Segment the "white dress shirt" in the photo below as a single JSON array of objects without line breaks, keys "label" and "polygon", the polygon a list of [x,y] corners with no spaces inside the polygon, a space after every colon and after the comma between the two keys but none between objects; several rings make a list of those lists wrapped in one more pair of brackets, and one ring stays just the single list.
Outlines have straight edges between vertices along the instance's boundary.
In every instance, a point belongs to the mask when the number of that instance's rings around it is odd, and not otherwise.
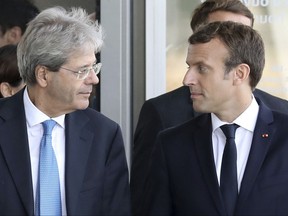
[{"label": "white dress shirt", "polygon": [[[43,127],[41,123],[46,120],[51,119],[47,115],[40,111],[31,101],[28,95],[27,88],[26,88],[23,96],[25,112],[26,117],[29,146],[31,164],[32,176],[34,202],[35,204],[38,176],[39,155],[40,145],[41,139],[43,135]],[[52,144],[55,154],[58,166],[60,185],[61,197],[62,211],[62,215],[67,215],[66,207],[65,188],[65,122],[65,114],[60,116],[52,119],[57,122],[52,132]]]},{"label": "white dress shirt", "polygon": [[[240,126],[236,131],[235,136],[235,140],[237,151],[237,170],[238,188],[238,192],[240,189],[241,183],[244,173],[249,154],[252,142],[254,130],[256,123],[259,110],[259,106],[253,95],[252,102],[246,110],[237,118],[232,122]],[[220,127],[225,124],[229,124],[229,123],[221,121],[216,115],[212,113],[211,115],[212,125],[212,136],[213,150],[216,169],[219,184],[220,186],[220,178],[222,158],[223,153],[226,141],[226,138]]]}]

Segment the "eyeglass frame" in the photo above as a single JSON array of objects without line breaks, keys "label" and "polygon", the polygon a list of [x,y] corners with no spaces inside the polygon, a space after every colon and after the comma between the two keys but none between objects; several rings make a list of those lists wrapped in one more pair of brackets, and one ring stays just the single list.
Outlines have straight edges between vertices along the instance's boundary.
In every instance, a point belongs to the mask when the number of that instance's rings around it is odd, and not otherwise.
[{"label": "eyeglass frame", "polygon": [[[101,72],[100,71],[102,66],[102,63],[98,62],[100,63],[95,63],[90,67],[86,67],[78,71],[73,70],[60,66],[61,69],[65,69],[66,70],[75,73],[73,74],[77,74],[77,77],[75,77],[79,80],[83,80],[87,78],[91,70],[93,70],[96,76],[97,75]],[[83,76],[81,79],[80,76],[83,75]]]}]

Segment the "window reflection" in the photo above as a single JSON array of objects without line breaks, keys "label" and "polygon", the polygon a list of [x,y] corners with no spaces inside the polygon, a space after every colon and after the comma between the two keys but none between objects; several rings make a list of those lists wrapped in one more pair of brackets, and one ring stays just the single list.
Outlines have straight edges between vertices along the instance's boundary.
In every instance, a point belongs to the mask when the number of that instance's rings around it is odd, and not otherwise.
[{"label": "window reflection", "polygon": [[[288,51],[287,38],[288,34],[286,26],[288,22],[286,12],[288,8],[288,1],[284,0],[242,0],[242,3],[246,4],[253,13],[255,17],[255,21],[254,28],[259,31],[264,40],[266,52],[266,63],[262,78],[257,87],[277,96],[288,99],[288,61],[285,60]],[[166,67],[166,79],[167,77],[166,90],[168,91],[172,90],[182,85],[182,81],[187,69],[186,62],[186,57],[188,44],[187,40],[192,32],[190,28],[190,22],[192,11],[203,1],[179,0],[167,0],[167,22]]]}]

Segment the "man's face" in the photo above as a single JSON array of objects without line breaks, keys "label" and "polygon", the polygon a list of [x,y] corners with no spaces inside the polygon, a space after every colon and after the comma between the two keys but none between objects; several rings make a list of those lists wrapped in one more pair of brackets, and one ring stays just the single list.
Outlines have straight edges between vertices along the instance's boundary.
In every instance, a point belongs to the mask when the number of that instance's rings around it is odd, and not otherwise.
[{"label": "man's face", "polygon": [[[196,111],[210,113],[210,112],[217,113],[222,109],[224,110],[228,108],[228,105],[233,97],[233,91],[232,82],[233,70],[228,74],[224,76],[225,69],[224,62],[228,55],[228,51],[224,45],[217,39],[212,39],[209,43],[192,45],[189,46],[186,62],[187,62],[189,68],[183,80],[183,84],[189,86],[191,94],[191,98],[193,101],[193,107]],[[225,11],[216,11],[208,15],[208,23],[219,21],[232,21],[242,23],[242,24],[251,26],[252,24],[251,20],[245,16]]]},{"label": "man's face", "polygon": [[195,111],[205,113],[222,113],[223,111],[231,109],[231,104],[233,104],[235,89],[233,85],[233,77],[235,73],[233,69],[227,74],[225,76],[225,67],[224,63],[229,54],[227,49],[220,40],[216,38],[211,40],[210,42],[190,45],[188,49],[188,53],[186,61],[188,69],[183,82],[186,86],[189,86],[191,97]]},{"label": "man's face", "polygon": [[94,49],[90,47],[83,50],[79,50],[74,54],[72,54],[68,61],[60,68],[58,72],[48,72],[47,85],[45,90],[46,97],[42,103],[43,107],[38,107],[42,110],[49,110],[49,113],[54,113],[59,114],[68,113],[80,109],[84,109],[88,107],[89,103],[89,98],[92,92],[93,85],[98,84],[99,80],[96,74],[91,70],[86,78],[82,80],[77,78],[77,74],[76,74],[68,70],[78,71],[87,68],[91,68],[96,61]]},{"label": "man's face", "polygon": [[3,35],[3,31],[2,33],[1,28],[0,26],[0,47],[11,44],[15,44],[14,45],[18,44],[22,36],[22,31],[20,27],[16,26],[13,27],[8,29],[7,29]]},{"label": "man's face", "polygon": [[2,33],[0,29],[0,47],[2,47],[6,45],[8,45],[7,39],[7,35]]}]

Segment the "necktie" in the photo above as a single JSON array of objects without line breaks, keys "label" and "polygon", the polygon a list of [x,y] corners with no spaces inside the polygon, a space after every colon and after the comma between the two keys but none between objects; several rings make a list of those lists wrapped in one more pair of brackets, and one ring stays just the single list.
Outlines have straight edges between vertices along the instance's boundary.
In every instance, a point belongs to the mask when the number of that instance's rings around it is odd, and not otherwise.
[{"label": "necktie", "polygon": [[36,204],[36,210],[35,208],[36,215],[55,216],[62,214],[61,209],[61,197],[59,177],[57,161],[55,155],[52,145],[52,132],[53,128],[57,123],[53,120],[47,120],[42,123],[44,131],[40,146],[39,160],[38,183],[37,187]]},{"label": "necktie", "polygon": [[222,160],[220,180],[220,188],[224,202],[227,212],[228,215],[233,215],[237,199],[238,194],[237,171],[237,151],[235,141],[235,132],[236,130],[239,126],[235,124],[227,124],[220,127],[226,137],[226,142],[223,154]]}]

